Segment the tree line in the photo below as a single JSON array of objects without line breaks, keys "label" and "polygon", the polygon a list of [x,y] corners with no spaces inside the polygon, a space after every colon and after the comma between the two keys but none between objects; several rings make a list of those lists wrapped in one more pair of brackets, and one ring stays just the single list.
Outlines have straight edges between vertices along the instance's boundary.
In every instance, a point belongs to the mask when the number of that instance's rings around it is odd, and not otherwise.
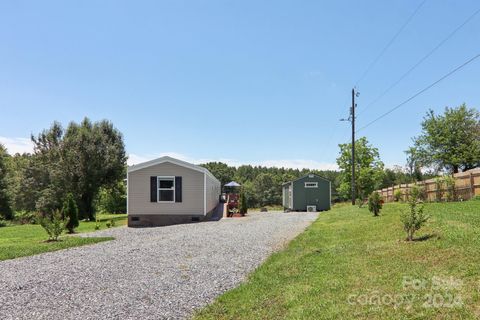
[{"label": "tree line", "polygon": [[[126,212],[126,190],[124,181],[127,169],[126,162],[127,158],[122,133],[108,121],[92,122],[87,117],[79,123],[71,122],[65,129],[56,121],[51,127],[31,137],[34,147],[33,154],[18,154],[10,156],[4,147],[0,144],[0,218],[13,219],[15,215],[34,212],[49,213],[60,209],[68,194],[72,195],[77,206],[80,219],[94,219],[96,211],[115,213]],[[405,167],[385,168],[378,150],[363,136],[356,141],[356,193],[361,200],[366,200],[372,191],[394,185],[415,182],[435,177],[440,173],[451,174],[480,166],[480,112],[463,104],[455,108],[446,108],[443,114],[436,114],[430,109],[421,123],[422,133],[413,139],[413,145],[406,151],[407,159]],[[351,198],[351,143],[339,144],[338,171],[282,168],[244,165],[236,167],[219,162],[202,164],[217,177],[223,185],[233,180],[241,184],[248,208],[282,204],[282,184],[312,172],[332,181],[332,201],[343,201]]]}]

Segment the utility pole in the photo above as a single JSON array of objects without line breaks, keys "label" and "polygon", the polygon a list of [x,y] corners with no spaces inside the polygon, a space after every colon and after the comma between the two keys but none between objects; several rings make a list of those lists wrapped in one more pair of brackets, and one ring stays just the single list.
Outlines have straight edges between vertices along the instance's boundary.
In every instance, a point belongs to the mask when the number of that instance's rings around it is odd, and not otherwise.
[{"label": "utility pole", "polygon": [[355,92],[355,88],[353,88],[352,91],[352,96],[351,117],[352,139],[351,145],[352,147],[352,178],[351,185],[352,201],[352,205],[355,205],[356,196],[355,185],[355,106],[356,108],[355,99],[356,94]]}]

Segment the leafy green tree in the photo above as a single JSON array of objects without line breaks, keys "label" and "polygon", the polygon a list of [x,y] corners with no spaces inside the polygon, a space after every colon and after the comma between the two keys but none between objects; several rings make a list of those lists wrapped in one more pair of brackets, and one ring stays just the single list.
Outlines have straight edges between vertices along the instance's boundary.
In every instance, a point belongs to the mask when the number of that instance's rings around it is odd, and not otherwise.
[{"label": "leafy green tree", "polygon": [[67,185],[67,189],[77,196],[77,201],[81,217],[94,220],[95,214],[95,209],[94,202],[101,187],[106,186],[110,187],[113,186],[125,177],[126,158],[125,148],[122,134],[114,127],[112,123],[104,120],[99,122],[93,123],[86,117],[80,124],[70,123],[65,133],[63,151],[65,179]]},{"label": "leafy green tree", "polygon": [[11,206],[11,201],[9,192],[8,188],[7,175],[7,158],[9,157],[4,146],[0,143],[0,215],[3,219],[12,220],[13,218],[13,212]]},{"label": "leafy green tree", "polygon": [[[370,194],[381,186],[384,173],[383,169],[384,165],[380,159],[378,149],[372,146],[364,136],[356,141],[355,146],[356,194],[357,198],[364,200]],[[345,144],[340,144],[340,154],[337,160],[337,164],[341,171],[341,181],[339,187],[339,194],[345,199],[351,197],[351,170],[352,166],[351,155],[351,143],[347,143]]]},{"label": "leafy green tree", "polygon": [[36,184],[39,190],[36,206],[38,211],[47,212],[61,207],[60,199],[64,198],[67,192],[74,194],[79,208],[80,217],[95,220],[95,208],[94,203],[101,186],[112,186],[124,178],[126,162],[125,149],[122,134],[114,128],[111,122],[103,121],[93,123],[86,117],[80,124],[71,121],[65,132],[59,123],[55,122],[50,129],[44,131],[37,137],[31,137],[34,144],[34,161],[39,172],[35,174]]},{"label": "leafy green tree", "polygon": [[253,182],[253,186],[258,198],[259,204],[261,206],[272,205],[281,203],[281,184],[277,181],[275,181],[274,177],[269,173],[262,173],[257,176]]},{"label": "leafy green tree", "polygon": [[38,218],[40,224],[44,229],[47,233],[50,241],[58,241],[59,236],[62,234],[65,229],[65,222],[62,218],[62,214],[61,214],[60,210],[54,210],[51,215],[46,215],[40,214]]},{"label": "leafy green tree", "polygon": [[433,110],[429,110],[422,123],[422,134],[414,139],[414,146],[407,151],[408,155],[413,158],[418,165],[424,167],[433,167],[437,170],[445,170],[454,173],[471,169],[480,166],[480,112],[473,108],[468,108],[464,103],[456,108],[446,108],[442,115],[435,114]]},{"label": "leafy green tree", "polygon": [[368,208],[370,212],[372,212],[375,217],[379,216],[380,211],[382,208],[382,200],[380,195],[378,192],[374,191],[375,192],[372,192],[368,198]]},{"label": "leafy green tree", "polygon": [[99,212],[112,214],[121,213],[126,213],[126,187],[124,181],[120,181],[112,187],[101,187],[97,197],[96,206],[96,211]]},{"label": "leafy green tree", "polygon": [[220,162],[210,162],[208,163],[200,165],[202,166],[209,170],[216,178],[220,180],[222,188],[226,183],[227,183],[233,180],[234,178],[235,172],[235,168],[231,167],[224,163]]},{"label": "leafy green tree", "polygon": [[62,212],[65,220],[67,220],[66,224],[65,226],[69,233],[74,233],[76,228],[79,226],[78,213],[78,208],[75,202],[75,200],[72,194],[68,193],[65,200],[63,204]]},{"label": "leafy green tree", "polygon": [[63,145],[63,136],[64,132],[62,127],[59,122],[54,122],[50,128],[42,131],[37,137],[32,135],[31,138],[34,145],[34,155],[33,160],[29,165],[27,172],[28,180],[24,181],[25,185],[23,188],[31,188],[30,193],[35,196],[35,210],[44,213],[50,212],[61,209],[62,203],[62,199],[64,199],[66,191],[65,177],[66,171],[62,155]]}]

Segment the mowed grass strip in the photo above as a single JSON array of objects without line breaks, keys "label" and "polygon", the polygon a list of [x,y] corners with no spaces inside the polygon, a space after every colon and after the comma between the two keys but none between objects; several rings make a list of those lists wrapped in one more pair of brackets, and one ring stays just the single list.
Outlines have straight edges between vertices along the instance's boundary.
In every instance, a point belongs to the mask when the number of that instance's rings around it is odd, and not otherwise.
[{"label": "mowed grass strip", "polygon": [[[45,242],[48,237],[43,228],[39,225],[13,225],[0,228],[0,261],[10,259],[63,249],[73,247],[91,244],[115,239],[112,237],[100,237],[84,238],[73,235],[63,235],[58,242]],[[115,219],[115,226],[121,226],[126,224],[126,215],[99,215],[100,225],[100,229],[106,229],[106,222]],[[96,222],[80,222],[79,227],[75,230],[79,233],[91,232],[95,231],[95,226]]]},{"label": "mowed grass strip", "polygon": [[337,206],[332,210],[321,214],[317,221],[302,234],[290,243],[286,249],[273,255],[251,275],[245,283],[219,297],[214,303],[197,313],[196,319],[475,319],[480,318],[480,200],[458,203],[426,204],[425,209],[431,216],[430,222],[415,236],[425,239],[407,244],[400,220],[400,212],[407,209],[406,204],[385,204],[380,217],[374,218],[366,209],[345,205]]}]

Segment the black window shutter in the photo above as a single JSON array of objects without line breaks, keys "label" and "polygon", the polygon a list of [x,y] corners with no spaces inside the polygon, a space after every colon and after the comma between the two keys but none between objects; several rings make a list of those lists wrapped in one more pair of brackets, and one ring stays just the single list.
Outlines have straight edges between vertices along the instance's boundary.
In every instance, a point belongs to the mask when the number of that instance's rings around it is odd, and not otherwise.
[{"label": "black window shutter", "polygon": [[182,177],[180,176],[176,176],[175,179],[175,202],[182,202]]},{"label": "black window shutter", "polygon": [[155,176],[151,176],[150,179],[150,201],[153,202],[157,202],[157,177]]}]

